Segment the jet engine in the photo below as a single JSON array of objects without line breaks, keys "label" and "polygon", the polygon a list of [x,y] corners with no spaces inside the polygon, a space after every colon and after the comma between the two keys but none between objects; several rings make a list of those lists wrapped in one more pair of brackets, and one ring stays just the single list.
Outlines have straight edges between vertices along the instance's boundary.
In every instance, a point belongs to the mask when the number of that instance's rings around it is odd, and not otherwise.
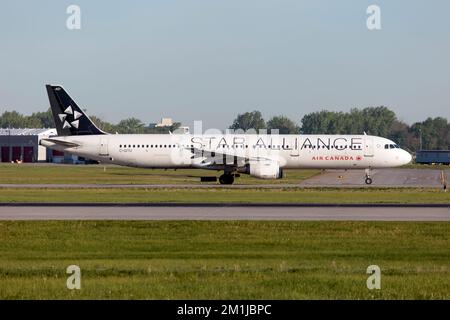
[{"label": "jet engine", "polygon": [[253,161],[247,164],[245,173],[250,174],[251,176],[263,179],[278,179],[283,177],[283,172],[278,163],[274,161],[266,160],[261,161]]}]

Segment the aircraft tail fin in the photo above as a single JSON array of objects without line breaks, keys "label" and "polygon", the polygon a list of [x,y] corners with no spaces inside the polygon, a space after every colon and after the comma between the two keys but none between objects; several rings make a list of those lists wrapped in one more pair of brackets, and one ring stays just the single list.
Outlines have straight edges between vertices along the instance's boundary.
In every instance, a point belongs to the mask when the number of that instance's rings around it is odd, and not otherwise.
[{"label": "aircraft tail fin", "polygon": [[106,133],[98,128],[92,121],[78,106],[61,86],[57,85],[46,85],[47,92],[58,135],[60,136],[81,135],[102,135]]}]

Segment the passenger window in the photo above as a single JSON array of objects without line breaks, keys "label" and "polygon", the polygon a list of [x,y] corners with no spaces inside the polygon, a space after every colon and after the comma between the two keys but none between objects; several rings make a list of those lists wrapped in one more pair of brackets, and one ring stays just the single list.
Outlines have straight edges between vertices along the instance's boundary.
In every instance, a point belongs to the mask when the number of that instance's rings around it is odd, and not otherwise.
[{"label": "passenger window", "polygon": [[119,145],[120,148],[122,148],[122,145]]},{"label": "passenger window", "polygon": [[389,145],[386,144],[385,147],[385,149],[389,149]]}]

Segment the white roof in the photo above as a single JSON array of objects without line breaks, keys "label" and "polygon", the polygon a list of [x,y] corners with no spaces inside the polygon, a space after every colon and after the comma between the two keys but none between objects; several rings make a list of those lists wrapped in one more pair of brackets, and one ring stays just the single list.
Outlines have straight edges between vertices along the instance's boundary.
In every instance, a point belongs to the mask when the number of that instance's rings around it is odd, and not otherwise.
[{"label": "white roof", "polygon": [[5,136],[9,135],[13,136],[34,135],[57,135],[57,132],[55,128],[10,128],[12,129],[6,128],[0,128],[0,136]]}]

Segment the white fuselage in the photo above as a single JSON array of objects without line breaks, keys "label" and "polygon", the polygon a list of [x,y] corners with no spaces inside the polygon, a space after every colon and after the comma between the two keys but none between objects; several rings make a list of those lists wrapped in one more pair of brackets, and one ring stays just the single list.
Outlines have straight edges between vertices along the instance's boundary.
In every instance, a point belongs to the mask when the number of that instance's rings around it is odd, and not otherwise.
[{"label": "white fuselage", "polygon": [[70,153],[103,162],[135,167],[156,168],[191,168],[222,169],[227,166],[242,167],[249,161],[258,161],[262,159],[275,163],[281,168],[331,168],[352,169],[394,167],[406,164],[411,161],[411,155],[398,147],[395,143],[388,139],[380,137],[367,135],[256,135],[246,134],[212,135],[170,134],[117,134],[111,135],[63,136],[54,137],[55,140],[77,144],[74,147],[44,140],[40,143],[50,148]]}]

